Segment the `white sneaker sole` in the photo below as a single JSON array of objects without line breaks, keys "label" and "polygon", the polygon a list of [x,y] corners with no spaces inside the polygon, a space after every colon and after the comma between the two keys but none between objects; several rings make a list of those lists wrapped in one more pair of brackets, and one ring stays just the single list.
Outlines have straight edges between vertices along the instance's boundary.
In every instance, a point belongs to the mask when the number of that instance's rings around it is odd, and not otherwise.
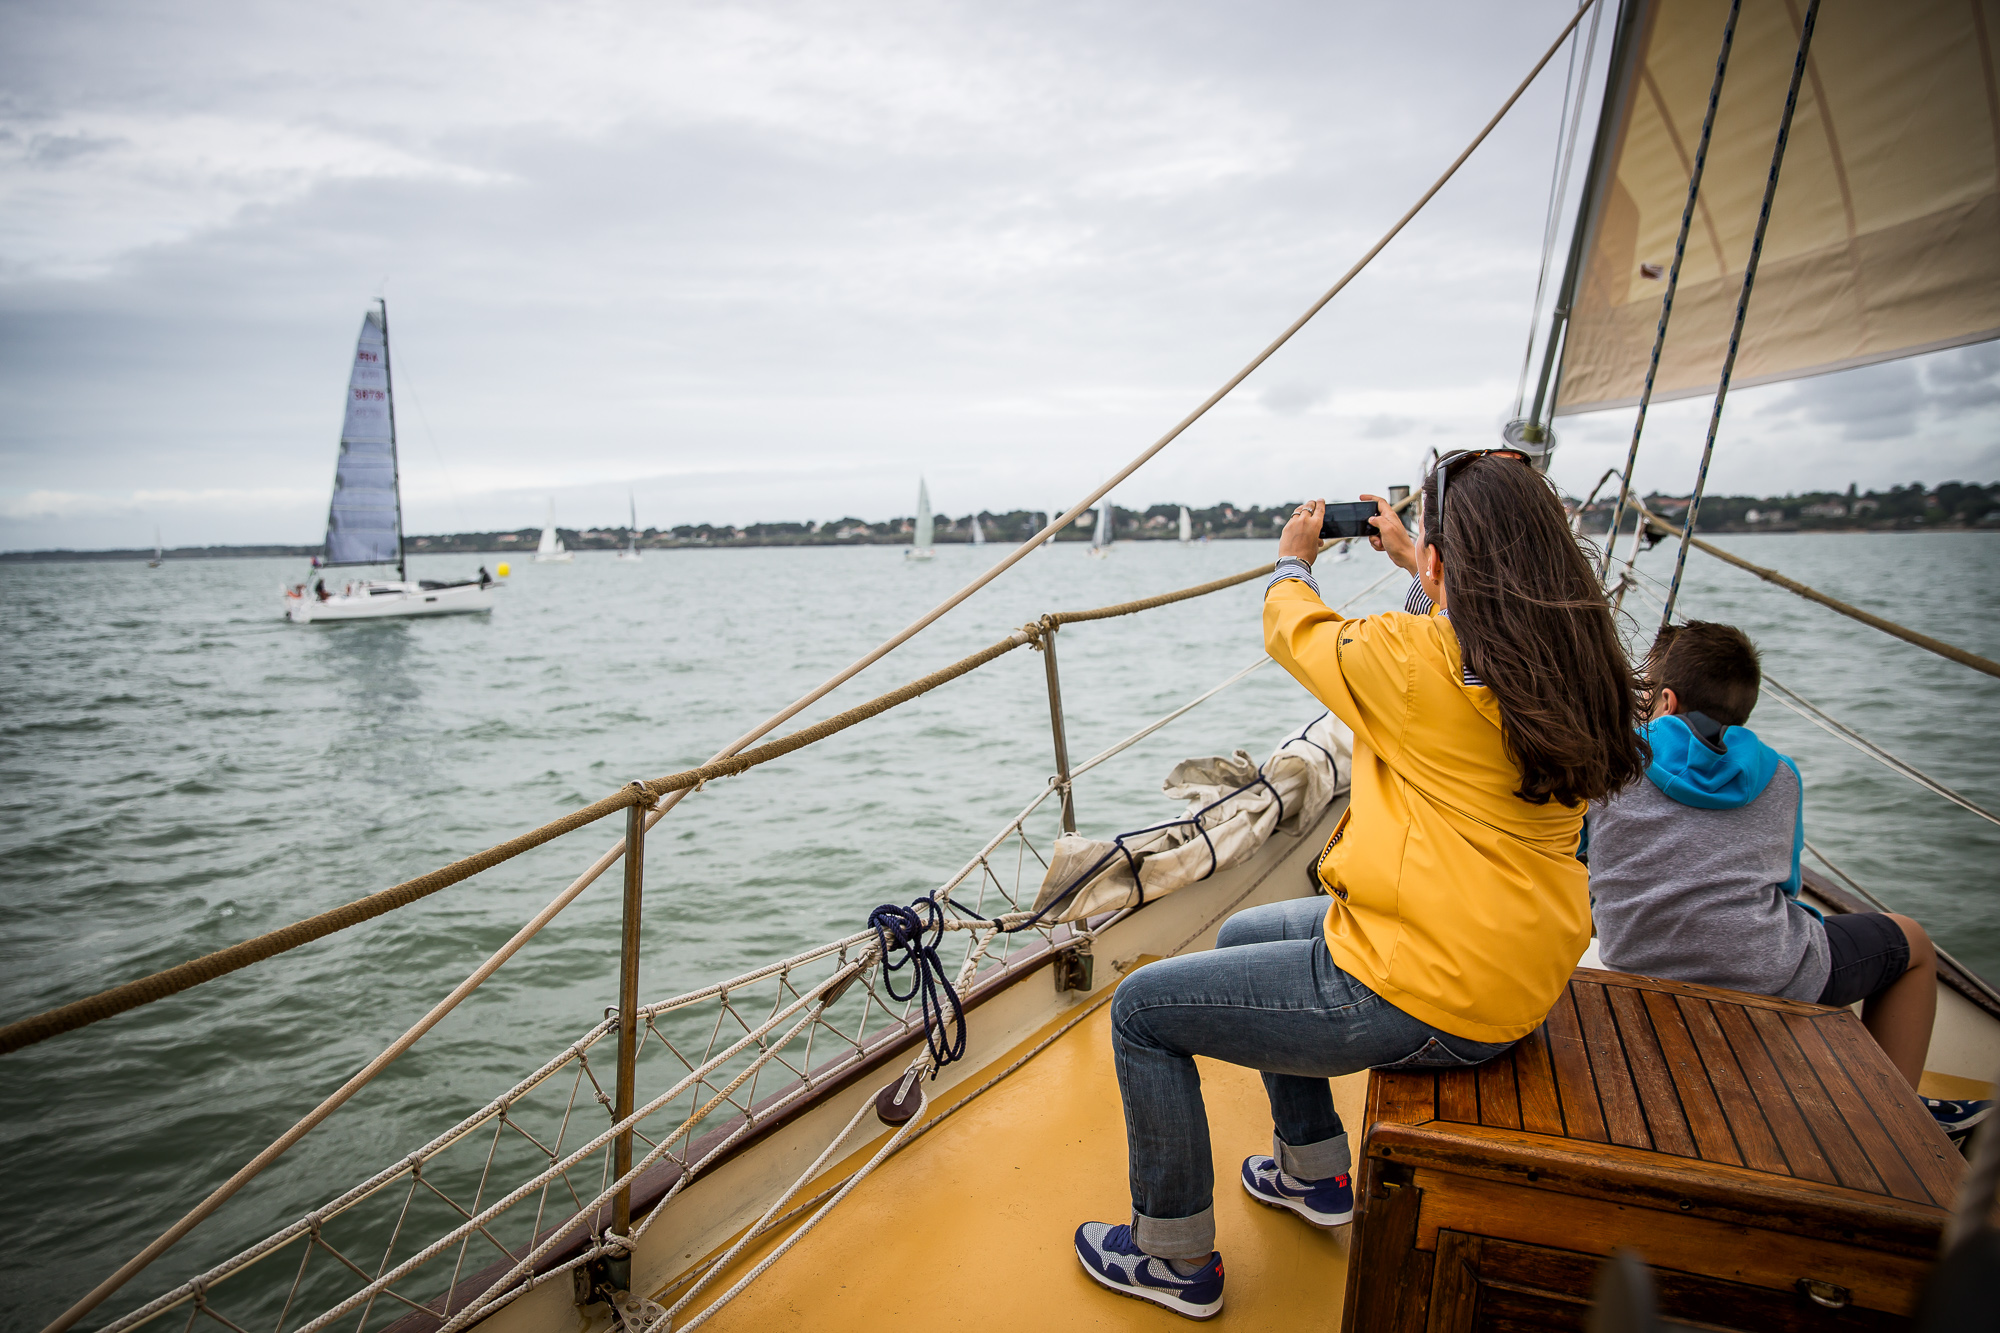
[{"label": "white sneaker sole", "polygon": [[1332,1230],[1352,1223],[1353,1209],[1341,1214],[1324,1214],[1310,1208],[1302,1201],[1268,1195],[1254,1188],[1248,1179],[1239,1173],[1239,1181],[1250,1197],[1266,1206],[1290,1212],[1316,1227],[1326,1230]]},{"label": "white sneaker sole", "polygon": [[1144,1300],[1192,1320],[1201,1321],[1214,1317],[1222,1311],[1223,1303],[1220,1298],[1208,1305],[1195,1305],[1180,1299],[1163,1290],[1139,1286],[1131,1286],[1111,1280],[1089,1263],[1078,1250],[1077,1256],[1084,1271],[1101,1286],[1114,1293]]}]

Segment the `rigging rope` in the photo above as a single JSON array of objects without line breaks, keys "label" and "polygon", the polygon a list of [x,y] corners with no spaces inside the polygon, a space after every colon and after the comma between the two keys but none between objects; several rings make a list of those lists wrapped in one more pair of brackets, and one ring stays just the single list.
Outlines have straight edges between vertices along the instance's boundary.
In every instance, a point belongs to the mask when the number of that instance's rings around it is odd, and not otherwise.
[{"label": "rigging rope", "polygon": [[[1757,565],[1697,537],[1686,539],[1693,547],[1799,596],[1825,606],[1841,614],[1940,656],[1992,676],[2000,677],[2000,663],[1891,621],[1828,595],[1767,568]],[[1634,500],[1643,524],[1650,524],[1672,537],[1683,537],[1686,531],[1651,513],[1643,503]]]},{"label": "rigging rope", "polygon": [[1722,415],[1747,316],[1801,86],[1805,74],[1821,0],[1810,0],[1801,25],[1799,43],[1739,295],[1725,358],[1719,376],[1703,450],[1684,522],[1684,533],[1663,610],[1662,629],[1670,623],[1684,573],[1689,537],[1698,527],[1698,515]]},{"label": "rigging rope", "polygon": [[1767,674],[1761,682],[1776,691],[1781,704],[1840,740],[1922,787],[1995,825],[2000,825],[2000,816],[1987,810],[1836,720]]},{"label": "rigging rope", "polygon": [[1742,0],[1732,0],[1726,22],[1691,174],[1645,379],[1643,384],[1625,466],[1600,569],[1600,579],[1607,578],[1631,490],[1633,471],[1658,371],[1701,184]]}]

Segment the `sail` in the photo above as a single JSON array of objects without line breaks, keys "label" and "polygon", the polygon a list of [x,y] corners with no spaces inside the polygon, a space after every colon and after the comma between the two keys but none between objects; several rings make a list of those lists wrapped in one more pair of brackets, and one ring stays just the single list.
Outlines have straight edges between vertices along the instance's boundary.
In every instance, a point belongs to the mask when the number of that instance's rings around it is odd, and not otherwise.
[{"label": "sail", "polygon": [[635,558],[638,554],[637,542],[636,507],[636,495],[628,491],[628,501],[630,509],[630,514],[628,530],[628,550]]},{"label": "sail", "polygon": [[558,536],[555,524],[553,500],[550,500],[548,518],[541,536],[537,550],[537,555],[546,555],[559,553],[564,549]]},{"label": "sail", "polygon": [[977,514],[970,517],[971,543],[975,545],[985,544],[985,537]]},{"label": "sail", "polygon": [[1182,506],[1179,511],[1178,524],[1178,540],[1185,543],[1190,542],[1192,537],[1191,520],[1189,512],[1186,507]]},{"label": "sail", "polygon": [[1107,497],[1097,508],[1096,523],[1092,544],[1096,548],[1106,548],[1112,544],[1113,531],[1112,506]]},{"label": "sail", "polygon": [[[1993,72],[2000,63],[2000,15],[1988,0],[1913,0],[1897,4],[1826,5],[1816,28],[1732,384],[1743,386],[1817,374],[2000,336],[2000,103]],[[1607,85],[1600,157],[1586,199],[1581,263],[1555,411],[1568,414],[1635,403],[1643,384],[1728,6],[1727,0],[1626,0],[1619,55]],[[1713,393],[1719,375],[1799,39],[1803,0],[1750,0],[1742,9],[1654,393],[1656,401]]]},{"label": "sail", "polygon": [[401,561],[400,511],[385,321],[381,311],[370,310],[365,317],[357,343],[349,387],[338,463],[327,526],[325,563],[329,565],[389,564]]},{"label": "sail", "polygon": [[915,549],[928,549],[933,545],[934,521],[925,481],[921,477],[915,523],[914,545]]}]

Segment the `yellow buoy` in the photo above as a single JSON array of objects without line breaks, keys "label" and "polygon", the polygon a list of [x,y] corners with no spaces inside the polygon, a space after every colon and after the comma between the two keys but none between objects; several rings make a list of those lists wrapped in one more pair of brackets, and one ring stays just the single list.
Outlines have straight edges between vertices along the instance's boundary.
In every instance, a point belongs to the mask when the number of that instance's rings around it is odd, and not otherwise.
[{"label": "yellow buoy", "polygon": [[506,562],[500,562],[497,567],[499,577],[504,578],[509,576],[510,572],[510,565]]}]

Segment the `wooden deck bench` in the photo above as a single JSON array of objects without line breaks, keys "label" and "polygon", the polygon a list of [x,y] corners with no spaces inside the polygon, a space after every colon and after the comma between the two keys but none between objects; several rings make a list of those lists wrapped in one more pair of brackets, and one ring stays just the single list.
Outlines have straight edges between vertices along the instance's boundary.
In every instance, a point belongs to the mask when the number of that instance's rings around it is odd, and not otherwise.
[{"label": "wooden deck bench", "polygon": [[1359,1332],[1582,1328],[1601,1257],[1631,1247],[1652,1267],[1664,1317],[1724,1329],[1905,1328],[1935,1252],[1964,1162],[1850,1011],[1622,974],[1579,969],[1546,1023],[1499,1060],[1466,1070],[1378,1071],[1370,1079],[1343,1328]]}]

